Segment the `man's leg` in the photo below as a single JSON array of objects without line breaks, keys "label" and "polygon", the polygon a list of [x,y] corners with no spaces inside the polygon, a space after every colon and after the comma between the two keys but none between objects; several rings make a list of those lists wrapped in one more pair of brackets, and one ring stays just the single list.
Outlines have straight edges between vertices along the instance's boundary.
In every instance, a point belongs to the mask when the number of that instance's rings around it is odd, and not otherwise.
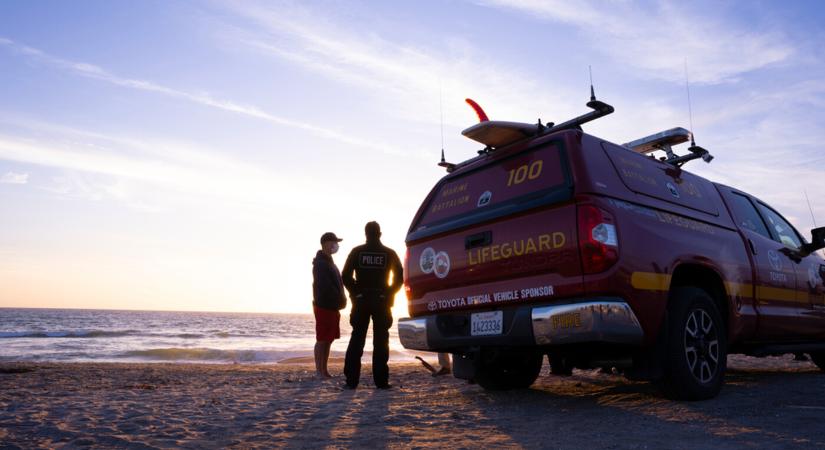
[{"label": "man's leg", "polygon": [[439,370],[433,373],[433,376],[437,376],[444,375],[451,373],[452,369],[451,359],[450,358],[450,354],[446,353],[438,353]]},{"label": "man's leg", "polygon": [[332,342],[324,342],[322,349],[322,373],[325,378],[330,378],[332,377],[328,370],[328,363],[330,352]]},{"label": "man's leg", "polygon": [[450,356],[450,354],[446,353],[439,353],[438,356],[439,365],[443,368],[447,369],[448,371],[451,370],[452,366]]},{"label": "man's leg", "polygon": [[363,353],[363,349],[368,328],[370,315],[367,309],[355,303],[351,311],[350,322],[352,329],[352,333],[346,353],[345,359],[344,372],[346,379],[346,384],[351,387],[356,387],[360,381],[361,358]]},{"label": "man's leg", "polygon": [[314,348],[314,355],[316,371],[316,375],[320,376],[324,375],[325,368],[324,349],[325,343],[328,348],[329,344],[321,341],[316,341]]},{"label": "man's leg", "polygon": [[389,353],[389,330],[392,324],[392,317],[390,309],[385,305],[379,305],[374,308],[373,313],[373,332],[374,336],[373,347],[373,355],[372,359],[373,365],[373,376],[375,384],[379,388],[388,386],[389,382],[389,371],[388,367]]}]

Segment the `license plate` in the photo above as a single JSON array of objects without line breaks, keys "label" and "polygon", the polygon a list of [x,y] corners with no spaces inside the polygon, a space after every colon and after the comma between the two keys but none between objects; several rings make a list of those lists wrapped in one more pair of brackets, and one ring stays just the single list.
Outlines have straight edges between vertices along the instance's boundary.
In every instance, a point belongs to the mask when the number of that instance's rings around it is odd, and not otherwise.
[{"label": "license plate", "polygon": [[490,311],[492,312],[475,313],[471,314],[471,336],[497,335],[502,334],[503,326],[503,311]]}]

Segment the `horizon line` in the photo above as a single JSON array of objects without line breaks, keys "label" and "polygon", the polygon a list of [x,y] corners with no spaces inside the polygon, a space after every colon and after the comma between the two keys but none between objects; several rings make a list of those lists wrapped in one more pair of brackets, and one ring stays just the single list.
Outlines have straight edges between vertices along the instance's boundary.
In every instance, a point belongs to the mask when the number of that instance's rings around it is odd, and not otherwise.
[{"label": "horizon line", "polygon": [[59,307],[26,307],[4,306],[0,306],[0,310],[5,309],[22,309],[45,310],[65,310],[88,311],[109,311],[132,312],[158,312],[201,313],[243,314],[282,314],[305,315],[312,315],[311,311],[303,313],[301,312],[288,312],[266,311],[243,311],[193,310],[168,310],[132,309],[110,308]]}]

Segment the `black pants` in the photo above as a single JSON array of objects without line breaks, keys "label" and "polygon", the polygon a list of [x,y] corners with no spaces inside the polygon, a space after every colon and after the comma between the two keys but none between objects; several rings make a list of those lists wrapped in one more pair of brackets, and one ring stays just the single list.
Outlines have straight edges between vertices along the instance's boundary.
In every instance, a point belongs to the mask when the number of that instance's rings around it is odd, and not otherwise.
[{"label": "black pants", "polygon": [[373,378],[375,385],[380,387],[388,384],[389,371],[388,367],[389,353],[389,330],[393,321],[390,307],[383,295],[371,295],[367,294],[354,300],[350,318],[350,323],[352,327],[352,334],[348,346],[345,359],[344,372],[347,384],[352,387],[359,385],[361,361],[370,319],[373,323],[373,352],[372,356],[373,372]]}]

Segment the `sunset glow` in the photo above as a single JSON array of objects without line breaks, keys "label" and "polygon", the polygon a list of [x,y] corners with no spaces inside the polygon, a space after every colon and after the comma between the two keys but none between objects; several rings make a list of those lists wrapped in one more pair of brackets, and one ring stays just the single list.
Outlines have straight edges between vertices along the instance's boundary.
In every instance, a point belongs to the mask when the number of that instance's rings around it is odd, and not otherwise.
[{"label": "sunset glow", "polygon": [[[0,196],[0,307],[26,307],[311,313],[311,263],[323,232],[332,231],[344,239],[335,260],[340,269],[351,248],[364,242],[363,224],[374,219],[381,224],[385,243],[403,257],[407,229],[422,200],[445,171],[437,166],[443,145],[449,163],[473,157],[480,146],[459,134],[479,119],[463,99],[475,98],[492,120],[561,122],[583,112],[589,96],[588,66],[592,66],[597,96],[616,106],[616,114],[584,127],[587,132],[621,143],[676,126],[689,127],[683,63],[688,63],[696,140],[716,157],[712,164],[692,163],[688,168],[698,174],[749,191],[785,213],[806,237],[814,222],[803,194],[806,190],[819,225],[825,223],[824,174],[825,61],[822,57],[822,7],[811,13],[804,3],[723,5],[712,2],[687,5],[583,2],[573,9],[564,2],[493,1],[385,3],[201,2],[5,2],[0,5]],[[396,298],[394,316],[407,315],[403,289]]]}]

